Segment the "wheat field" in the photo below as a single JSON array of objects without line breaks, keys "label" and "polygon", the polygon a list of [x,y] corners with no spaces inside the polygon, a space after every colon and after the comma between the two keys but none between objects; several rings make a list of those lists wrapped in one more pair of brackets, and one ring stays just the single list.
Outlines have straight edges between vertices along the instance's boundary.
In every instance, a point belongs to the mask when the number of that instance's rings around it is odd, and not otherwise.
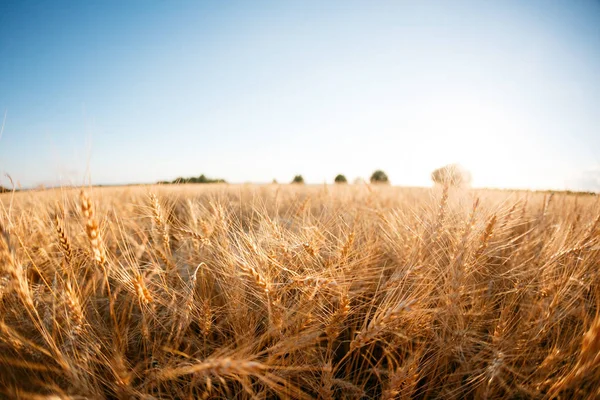
[{"label": "wheat field", "polygon": [[372,185],[305,186],[301,185],[169,185],[144,187],[63,189],[2,194],[0,200],[0,397],[22,399],[372,399],[497,399],[600,398],[600,197],[594,196],[438,188],[400,188]]}]

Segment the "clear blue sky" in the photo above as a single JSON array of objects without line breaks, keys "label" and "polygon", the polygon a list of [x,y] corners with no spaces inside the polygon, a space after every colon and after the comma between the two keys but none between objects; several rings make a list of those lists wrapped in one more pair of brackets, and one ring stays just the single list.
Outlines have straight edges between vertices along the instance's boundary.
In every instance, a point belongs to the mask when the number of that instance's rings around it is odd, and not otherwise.
[{"label": "clear blue sky", "polygon": [[5,1],[0,2],[0,118],[7,117],[0,141],[0,184],[7,184],[6,172],[25,187],[46,184],[91,182],[98,184],[148,182],[204,174],[234,182],[288,182],[297,173],[311,183],[331,182],[337,173],[367,178],[374,169],[383,168],[395,185],[428,185],[431,170],[448,162],[459,162],[472,171],[475,186],[600,189],[600,1],[272,1],[70,1]]}]

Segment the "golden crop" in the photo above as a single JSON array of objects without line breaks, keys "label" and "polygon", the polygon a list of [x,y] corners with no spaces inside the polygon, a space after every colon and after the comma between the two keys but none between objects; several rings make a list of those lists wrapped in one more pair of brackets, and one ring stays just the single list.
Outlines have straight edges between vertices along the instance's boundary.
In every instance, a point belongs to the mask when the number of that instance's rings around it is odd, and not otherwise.
[{"label": "golden crop", "polygon": [[30,399],[131,398],[135,399],[250,398],[349,398],[422,399],[483,398],[600,398],[600,197],[454,189],[407,189],[384,186],[288,186],[183,185],[146,187],[70,189],[2,194],[0,203],[0,397]]}]

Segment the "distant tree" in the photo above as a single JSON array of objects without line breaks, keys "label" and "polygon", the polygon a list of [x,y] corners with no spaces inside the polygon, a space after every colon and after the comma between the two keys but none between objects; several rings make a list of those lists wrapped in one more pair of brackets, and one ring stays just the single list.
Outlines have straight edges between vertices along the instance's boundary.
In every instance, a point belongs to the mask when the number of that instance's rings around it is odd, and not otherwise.
[{"label": "distant tree", "polygon": [[345,176],[341,174],[339,174],[334,178],[335,183],[342,184],[348,183],[347,182],[347,180]]},{"label": "distant tree", "polygon": [[304,180],[302,176],[303,175],[297,175],[293,178],[292,183],[295,184],[304,184]]},{"label": "distant tree", "polygon": [[278,182],[275,178],[272,180],[272,184],[278,184]]},{"label": "distant tree", "polygon": [[370,182],[373,183],[389,183],[389,181],[388,177],[384,171],[380,170],[376,170],[371,176],[370,178]]},{"label": "distant tree", "polygon": [[10,192],[11,190],[2,186],[0,186],[0,193]]},{"label": "distant tree", "polygon": [[471,180],[471,174],[467,170],[463,169],[460,165],[456,164],[450,164],[437,169],[432,172],[431,177],[434,183],[443,185],[456,186],[465,186],[470,184]]}]

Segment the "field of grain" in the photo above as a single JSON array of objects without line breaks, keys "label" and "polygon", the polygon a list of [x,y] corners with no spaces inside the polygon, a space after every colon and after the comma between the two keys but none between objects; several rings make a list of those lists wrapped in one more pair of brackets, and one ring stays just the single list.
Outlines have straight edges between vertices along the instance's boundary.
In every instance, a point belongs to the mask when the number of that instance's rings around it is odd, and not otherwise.
[{"label": "field of grain", "polygon": [[598,196],[550,195],[521,192],[402,188],[368,185],[305,186],[176,185],[144,187],[64,189],[0,195],[0,397],[30,399],[114,398],[119,399],[276,399],[321,399],[600,398],[600,205]]}]

